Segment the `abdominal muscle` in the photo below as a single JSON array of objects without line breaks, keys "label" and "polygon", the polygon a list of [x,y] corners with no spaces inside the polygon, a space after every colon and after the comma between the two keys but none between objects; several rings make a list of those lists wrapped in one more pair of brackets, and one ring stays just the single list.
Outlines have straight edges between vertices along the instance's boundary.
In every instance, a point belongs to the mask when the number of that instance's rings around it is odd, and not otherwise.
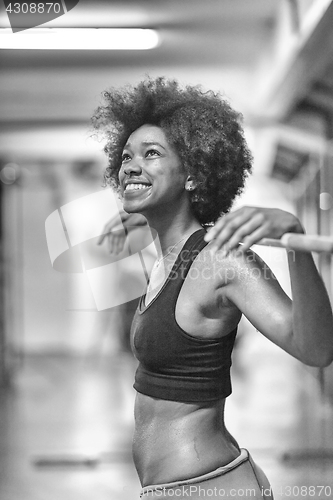
[{"label": "abdominal muscle", "polygon": [[184,403],[152,398],[137,392],[135,406],[135,431],[133,443],[133,453],[134,461],[142,486],[158,484],[187,479],[204,474],[227,464],[233,460],[241,453],[237,443],[227,430],[224,424],[224,399],[207,403]]}]

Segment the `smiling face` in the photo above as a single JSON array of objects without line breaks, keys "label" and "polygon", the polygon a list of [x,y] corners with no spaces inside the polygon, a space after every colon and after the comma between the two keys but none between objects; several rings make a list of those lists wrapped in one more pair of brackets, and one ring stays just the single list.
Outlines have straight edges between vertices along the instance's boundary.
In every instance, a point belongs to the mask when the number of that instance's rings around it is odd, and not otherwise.
[{"label": "smiling face", "polygon": [[168,210],[172,207],[176,208],[181,203],[188,199],[188,195],[185,189],[186,174],[183,169],[179,158],[172,146],[168,143],[164,131],[159,127],[151,125],[143,125],[131,134],[124,148],[122,156],[122,164],[119,174],[120,186],[124,204],[124,210],[129,213],[136,212],[146,215],[151,211]]}]

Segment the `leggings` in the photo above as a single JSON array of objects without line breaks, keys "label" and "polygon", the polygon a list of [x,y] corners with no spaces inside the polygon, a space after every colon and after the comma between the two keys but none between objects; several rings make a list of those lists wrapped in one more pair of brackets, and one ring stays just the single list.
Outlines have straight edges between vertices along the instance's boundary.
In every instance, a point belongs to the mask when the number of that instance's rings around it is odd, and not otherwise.
[{"label": "leggings", "polygon": [[255,464],[247,449],[241,449],[241,454],[234,460],[226,465],[206,474],[187,480],[183,480],[157,485],[147,486],[142,489],[140,496],[143,500],[156,500],[162,498],[172,498],[180,500],[187,500],[185,499],[198,500],[220,498],[231,498],[247,500],[273,500],[273,496],[271,488],[267,478],[263,471]]}]

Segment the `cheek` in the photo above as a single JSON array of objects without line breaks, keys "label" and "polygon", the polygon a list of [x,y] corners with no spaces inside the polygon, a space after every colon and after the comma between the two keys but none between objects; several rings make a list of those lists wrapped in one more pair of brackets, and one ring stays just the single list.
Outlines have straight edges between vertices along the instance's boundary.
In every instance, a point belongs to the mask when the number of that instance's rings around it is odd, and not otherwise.
[{"label": "cheek", "polygon": [[180,173],[178,172],[174,172],[172,173],[171,173],[167,176],[163,176],[163,179],[161,179],[161,184],[169,189],[171,188],[172,189],[178,192],[184,188],[185,182],[184,176],[180,175]]},{"label": "cheek", "polygon": [[170,172],[170,178],[172,178],[173,182],[177,182],[184,185],[187,176],[184,168],[182,164],[178,158],[172,162],[172,165],[169,172]]},{"label": "cheek", "polygon": [[120,184],[124,178],[124,174],[122,166],[120,166],[118,173],[117,180],[118,178],[118,183]]},{"label": "cheek", "polygon": [[175,183],[177,183],[182,190],[185,186],[187,176],[183,169],[184,168],[179,168],[175,174],[174,177]]}]

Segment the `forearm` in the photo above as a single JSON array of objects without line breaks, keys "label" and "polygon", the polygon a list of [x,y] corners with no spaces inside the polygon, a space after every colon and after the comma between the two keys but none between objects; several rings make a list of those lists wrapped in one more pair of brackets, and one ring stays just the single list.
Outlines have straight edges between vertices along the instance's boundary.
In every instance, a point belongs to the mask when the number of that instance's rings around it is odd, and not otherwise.
[{"label": "forearm", "polygon": [[293,342],[301,360],[307,364],[317,366],[327,366],[333,359],[333,324],[331,304],[325,287],[316,267],[311,254],[297,251],[288,251],[288,259],[290,274],[293,304],[292,309]]}]

